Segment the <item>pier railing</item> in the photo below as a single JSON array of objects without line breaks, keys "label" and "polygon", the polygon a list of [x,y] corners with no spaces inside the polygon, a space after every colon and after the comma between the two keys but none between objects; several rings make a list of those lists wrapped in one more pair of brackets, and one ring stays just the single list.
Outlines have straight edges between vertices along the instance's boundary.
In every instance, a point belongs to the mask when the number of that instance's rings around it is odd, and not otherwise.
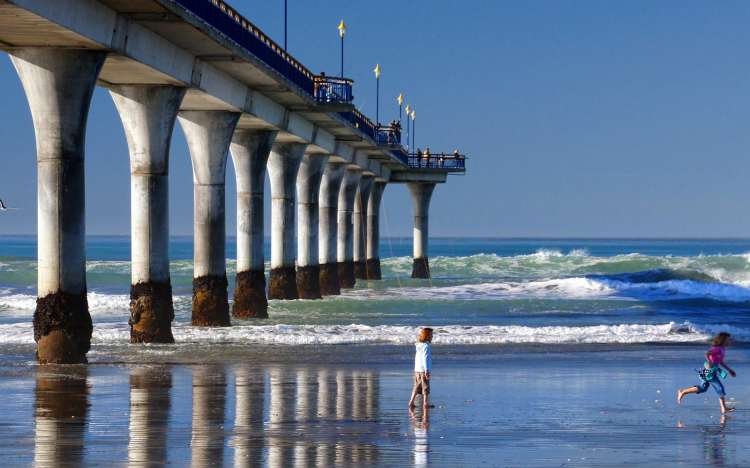
[{"label": "pier railing", "polygon": [[408,166],[411,168],[449,170],[459,172],[465,171],[466,157],[464,154],[452,153],[410,153],[408,156]]},{"label": "pier railing", "polygon": [[401,146],[401,131],[397,127],[389,126],[379,126],[377,130],[377,137],[376,142],[379,144],[391,146]]},{"label": "pier railing", "polygon": [[330,77],[323,75],[319,75],[314,77],[314,96],[317,102],[325,104],[331,103],[338,104],[350,104],[353,100],[352,88],[353,80],[345,78],[335,77]]},{"label": "pier railing", "polygon": [[364,134],[373,140],[376,140],[376,131],[374,123],[357,109],[352,110],[354,111],[346,112],[340,112],[339,114]]},{"label": "pier railing", "polygon": [[307,93],[312,96],[314,92],[313,86],[314,76],[309,70],[253,24],[241,15],[223,0],[174,0],[207,23],[250,52],[266,64]]},{"label": "pier railing", "polygon": [[406,164],[409,156],[400,143],[400,131],[397,135],[388,127],[378,127],[353,106],[353,81],[342,77],[328,77],[315,75],[257,27],[241,15],[224,0],[173,0],[178,4],[187,9],[200,19],[246,50],[312,98],[316,102],[323,106],[330,106],[329,111],[336,112],[364,135],[379,144],[387,145],[392,148],[391,154]]},{"label": "pier railing", "polygon": [[408,161],[409,155],[407,151],[401,146],[397,146],[399,147],[395,148],[391,151],[391,155],[401,161],[404,165],[408,166]]}]

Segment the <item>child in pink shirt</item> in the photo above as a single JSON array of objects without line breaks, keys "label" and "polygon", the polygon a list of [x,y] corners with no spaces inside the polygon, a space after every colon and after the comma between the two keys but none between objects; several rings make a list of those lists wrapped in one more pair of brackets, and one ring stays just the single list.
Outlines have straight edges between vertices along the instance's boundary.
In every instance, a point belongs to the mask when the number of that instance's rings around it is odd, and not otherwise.
[{"label": "child in pink shirt", "polygon": [[735,410],[732,408],[727,408],[725,404],[725,390],[720,378],[724,378],[726,373],[721,367],[725,368],[733,378],[737,374],[724,361],[726,351],[725,347],[729,344],[730,334],[725,332],[721,332],[712,339],[712,346],[706,354],[706,361],[703,367],[697,371],[702,384],[678,390],[677,398],[679,404],[685,395],[694,393],[699,394],[707,391],[711,385],[719,396],[721,410],[722,414]]}]

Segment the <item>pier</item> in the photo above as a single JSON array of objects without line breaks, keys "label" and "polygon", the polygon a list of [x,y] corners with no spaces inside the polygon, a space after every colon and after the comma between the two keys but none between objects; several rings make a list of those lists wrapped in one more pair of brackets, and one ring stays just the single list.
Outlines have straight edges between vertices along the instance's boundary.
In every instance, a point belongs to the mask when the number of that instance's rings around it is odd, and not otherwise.
[{"label": "pier", "polygon": [[[412,196],[414,215],[414,278],[429,278],[428,228],[430,198],[437,184],[445,183],[449,174],[466,172],[465,154],[411,152],[401,141],[400,127],[384,126],[367,118],[353,103],[353,80],[315,74],[222,0],[143,0],[135,3],[110,0],[0,1],[0,48],[9,54],[23,86],[32,116],[36,137],[38,179],[38,301],[33,323],[39,363],[85,363],[93,327],[88,309],[86,279],[84,146],[89,105],[95,85],[108,88],[124,127],[130,155],[132,260],[130,334],[132,343],[173,343],[171,324],[174,317],[169,269],[168,178],[171,133],[177,121],[186,135],[193,171],[194,203],[194,257],[192,323],[197,326],[230,326],[231,318],[268,317],[268,299],[318,299],[354,287],[357,280],[380,280],[379,229],[380,202],[387,184],[407,183]],[[225,252],[225,199],[237,195],[237,278],[232,310],[228,300]],[[271,183],[272,237],[269,280],[266,285],[263,245],[263,183],[267,173]],[[237,194],[225,194],[226,166],[230,152],[237,179]]]}]

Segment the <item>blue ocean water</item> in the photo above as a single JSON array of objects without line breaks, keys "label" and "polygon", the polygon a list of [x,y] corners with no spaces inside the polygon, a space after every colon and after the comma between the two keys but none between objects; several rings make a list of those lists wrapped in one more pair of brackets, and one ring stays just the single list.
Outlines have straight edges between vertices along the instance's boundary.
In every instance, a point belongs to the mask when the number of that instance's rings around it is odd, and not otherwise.
[{"label": "blue ocean water", "polygon": [[[465,239],[435,238],[430,241],[432,280],[411,280],[411,238],[386,238],[380,243],[384,281],[360,281],[355,289],[321,301],[271,301],[269,321],[234,321],[233,327],[216,329],[190,327],[192,260],[192,238],[177,238],[170,241],[171,269],[176,314],[175,335],[178,343],[278,344],[411,343],[417,326],[430,325],[437,328],[437,337],[444,343],[464,345],[487,344],[567,344],[700,343],[719,330],[731,331],[737,341],[750,341],[750,240],[514,239]],[[92,237],[87,242],[89,304],[95,327],[93,342],[96,346],[127,345],[130,273],[128,237]],[[31,319],[35,307],[36,255],[35,237],[0,237],[0,346],[33,346]],[[236,247],[231,238],[226,249],[231,298]]]}]

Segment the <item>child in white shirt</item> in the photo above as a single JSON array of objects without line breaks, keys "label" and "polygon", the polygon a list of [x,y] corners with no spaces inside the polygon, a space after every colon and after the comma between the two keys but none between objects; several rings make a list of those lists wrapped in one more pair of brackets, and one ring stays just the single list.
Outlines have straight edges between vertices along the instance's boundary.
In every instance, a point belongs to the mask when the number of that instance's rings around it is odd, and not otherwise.
[{"label": "child in white shirt", "polygon": [[421,393],[423,397],[423,407],[426,411],[430,407],[429,403],[430,383],[431,361],[431,342],[433,334],[432,328],[422,328],[419,334],[417,343],[415,344],[416,350],[415,357],[414,376],[414,385],[411,397],[408,405],[410,409],[415,407],[414,401],[417,395]]}]

